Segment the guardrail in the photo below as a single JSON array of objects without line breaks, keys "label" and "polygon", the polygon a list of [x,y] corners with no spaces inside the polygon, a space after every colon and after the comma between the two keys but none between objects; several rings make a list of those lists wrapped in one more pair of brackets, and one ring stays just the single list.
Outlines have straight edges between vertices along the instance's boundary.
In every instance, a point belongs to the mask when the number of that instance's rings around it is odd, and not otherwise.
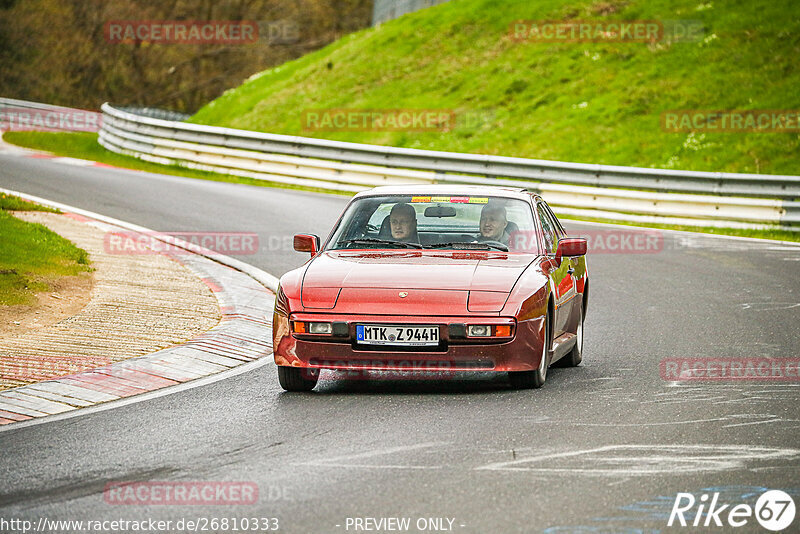
[{"label": "guardrail", "polygon": [[107,149],[150,161],[271,181],[346,192],[355,192],[376,186],[406,183],[455,183],[522,187],[538,192],[564,215],[645,222],[743,228],[766,227],[800,230],[800,185],[800,176],[790,176],[698,172],[569,163],[508,157],[442,152],[379,146],[265,133],[171,121],[142,116],[103,104],[104,118],[98,141]]},{"label": "guardrail", "polygon": [[[356,192],[380,185],[419,183],[452,183],[522,187],[542,194],[561,215],[636,222],[743,228],[778,228],[800,232],[800,176],[790,176],[697,172],[570,163],[507,157],[406,149],[264,133],[186,123],[184,114],[148,108],[116,108],[104,103],[98,142],[107,149],[157,163],[170,164],[282,183],[346,192]],[[0,112],[4,108],[64,112],[79,110],[0,97]]]},{"label": "guardrail", "polygon": [[0,98],[0,131],[17,130],[27,131],[36,130],[59,131],[82,131],[95,132],[99,131],[102,116],[99,112],[65,107],[7,98]]},{"label": "guardrail", "polygon": [[5,107],[14,107],[30,109],[47,110],[60,110],[73,111],[77,108],[71,108],[49,104],[27,101],[4,97],[0,99],[0,106]]},{"label": "guardrail", "polygon": [[429,7],[443,3],[449,0],[375,0],[373,5],[372,26],[394,19],[408,13],[414,12]]}]

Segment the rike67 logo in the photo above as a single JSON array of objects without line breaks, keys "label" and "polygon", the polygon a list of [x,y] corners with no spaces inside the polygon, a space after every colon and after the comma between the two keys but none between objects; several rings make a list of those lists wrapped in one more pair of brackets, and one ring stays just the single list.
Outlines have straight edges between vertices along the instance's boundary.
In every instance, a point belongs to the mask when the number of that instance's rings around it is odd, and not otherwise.
[{"label": "rike67 logo", "polygon": [[692,493],[678,493],[668,520],[667,527],[678,526],[738,528],[750,524],[753,518],[765,529],[776,532],[786,529],[794,522],[796,510],[794,501],[791,496],[782,490],[770,490],[760,495],[754,506],[742,503],[736,504],[719,502],[720,493],[716,492],[710,495],[704,492],[698,500]]}]

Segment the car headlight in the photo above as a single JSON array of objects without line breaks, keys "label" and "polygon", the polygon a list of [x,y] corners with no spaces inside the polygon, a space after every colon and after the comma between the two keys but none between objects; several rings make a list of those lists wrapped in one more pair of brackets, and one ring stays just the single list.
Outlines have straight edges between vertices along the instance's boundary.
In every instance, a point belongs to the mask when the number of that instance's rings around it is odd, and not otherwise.
[{"label": "car headlight", "polygon": [[292,332],[296,334],[307,334],[338,337],[347,337],[349,333],[348,323],[339,321],[335,322],[315,322],[294,320],[291,323]]},{"label": "car headlight", "polygon": [[511,325],[467,325],[467,337],[511,337],[511,333],[512,329]]},{"label": "car headlight", "polygon": [[309,322],[308,325],[308,332],[312,334],[325,334],[329,335],[332,334],[332,324],[325,322]]},{"label": "car headlight", "polygon": [[468,337],[487,337],[491,336],[491,325],[468,325],[467,332]]}]

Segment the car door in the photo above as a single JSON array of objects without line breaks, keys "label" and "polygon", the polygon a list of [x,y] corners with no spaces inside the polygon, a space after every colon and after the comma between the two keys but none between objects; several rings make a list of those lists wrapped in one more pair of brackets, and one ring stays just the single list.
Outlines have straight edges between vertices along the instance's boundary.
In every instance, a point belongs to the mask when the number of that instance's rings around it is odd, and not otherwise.
[{"label": "car door", "polygon": [[559,261],[555,259],[558,241],[562,237],[563,231],[548,212],[550,210],[540,201],[537,205],[537,212],[543,231],[543,245],[548,255],[551,259],[549,275],[553,284],[555,310],[553,320],[553,331],[554,339],[563,333],[570,315],[569,301],[575,296],[575,284],[570,270],[571,264],[566,257]]},{"label": "car door", "polygon": [[[562,321],[562,328],[566,331],[568,325],[573,324],[572,315],[580,313],[580,301],[577,290],[579,285],[578,280],[579,273],[584,273],[584,268],[579,264],[584,260],[580,257],[565,257],[561,259],[561,265],[566,267],[565,279],[561,282],[564,290],[562,297],[562,303],[559,316]],[[547,215],[553,226],[558,240],[568,237],[565,230],[547,204],[543,201],[543,206]]]}]

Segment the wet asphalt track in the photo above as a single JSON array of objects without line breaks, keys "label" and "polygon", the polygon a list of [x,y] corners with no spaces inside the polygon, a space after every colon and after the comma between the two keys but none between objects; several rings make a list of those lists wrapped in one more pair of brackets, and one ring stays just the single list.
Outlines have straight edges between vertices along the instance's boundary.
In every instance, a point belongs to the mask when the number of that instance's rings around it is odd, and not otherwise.
[{"label": "wet asphalt track", "polygon": [[[590,254],[591,297],[586,326],[584,365],[576,369],[551,369],[544,389],[532,391],[510,391],[503,379],[480,376],[445,382],[397,380],[386,382],[324,380],[312,394],[286,394],[279,387],[273,364],[209,385],[107,411],[0,433],[0,518],[89,520],[278,517],[281,532],[347,532],[347,517],[408,517],[415,533],[418,518],[451,518],[454,532],[662,532],[677,492],[721,492],[720,502],[753,502],[763,487],[791,492],[800,507],[800,382],[674,383],[659,377],[659,361],[676,357],[797,357],[800,344],[800,248],[774,244],[665,234],[662,251],[643,254]],[[258,254],[238,257],[276,275],[302,264],[306,257],[291,250],[289,236],[300,231],[326,235],[347,198],[105,169],[76,167],[2,154],[0,158],[0,186],[48,198],[162,231],[257,231],[262,246]],[[235,506],[121,506],[104,503],[103,489],[109,481],[250,481],[259,484],[258,504]],[[738,532],[765,532],[752,520]],[[594,226],[567,223],[570,231],[597,230]]]}]

